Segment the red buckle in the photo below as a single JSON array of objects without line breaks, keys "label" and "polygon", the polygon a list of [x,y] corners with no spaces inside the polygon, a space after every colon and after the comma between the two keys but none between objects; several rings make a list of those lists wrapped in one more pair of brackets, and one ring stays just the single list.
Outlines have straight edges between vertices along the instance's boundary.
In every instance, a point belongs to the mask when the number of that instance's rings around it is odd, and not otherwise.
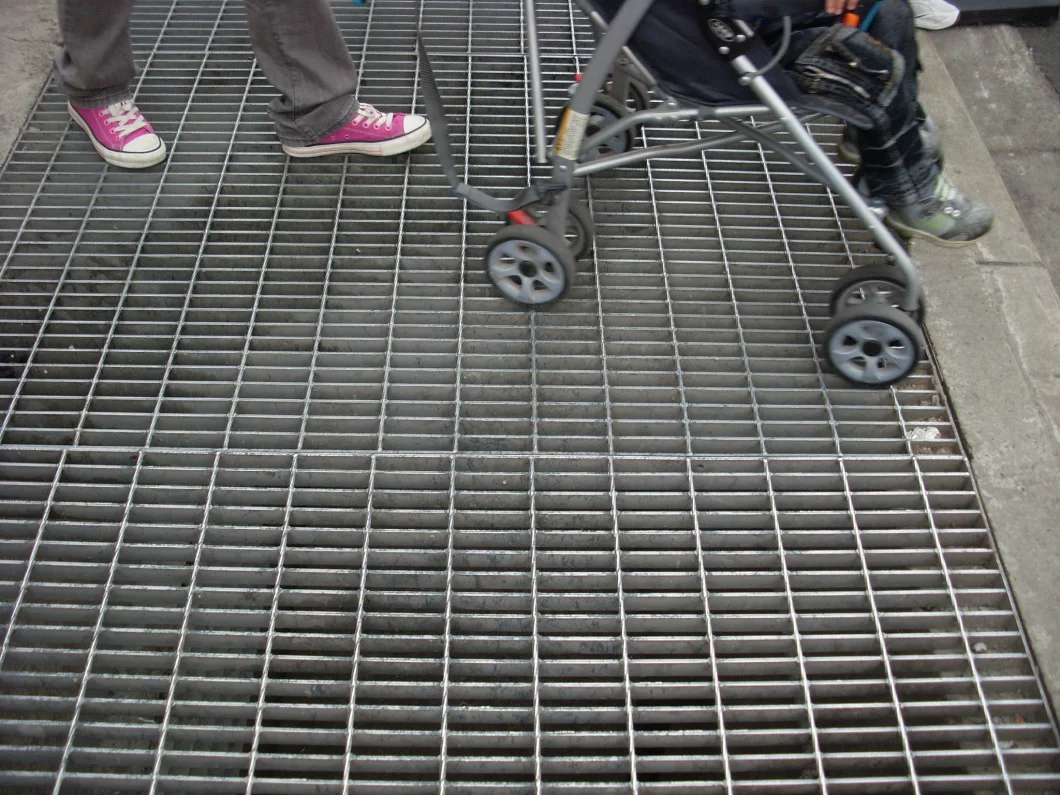
[{"label": "red buckle", "polygon": [[509,219],[513,224],[526,225],[537,225],[533,217],[525,211],[520,209],[512,211],[507,214]]}]

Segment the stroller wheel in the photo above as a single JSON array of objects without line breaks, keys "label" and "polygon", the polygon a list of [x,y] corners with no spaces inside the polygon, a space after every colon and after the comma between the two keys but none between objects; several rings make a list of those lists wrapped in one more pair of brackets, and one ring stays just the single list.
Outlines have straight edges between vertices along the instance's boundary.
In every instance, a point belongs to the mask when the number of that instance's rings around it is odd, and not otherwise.
[{"label": "stroller wheel", "polygon": [[595,233],[595,228],[587,206],[572,198],[569,203],[565,232],[565,237],[571,252],[576,259],[581,259],[590,253]]},{"label": "stroller wheel", "polygon": [[[594,101],[584,134],[587,139],[625,116],[629,115],[631,111],[620,103],[605,94],[599,94]],[[583,161],[588,162],[610,154],[626,152],[634,147],[634,130],[624,130],[606,139],[598,146],[584,153]],[[557,121],[554,137],[560,128]],[[562,112],[558,119],[564,118]]]},{"label": "stroller wheel", "polygon": [[494,285],[509,299],[525,306],[544,306],[562,298],[576,278],[576,263],[566,241],[541,227],[529,225],[512,225],[501,229],[489,243],[485,256],[486,271]]},{"label": "stroller wheel", "polygon": [[616,96],[612,91],[612,84],[609,82],[605,89],[608,96],[625,105],[629,109],[634,112],[648,109],[651,105],[649,90],[638,80],[630,79],[628,82],[628,88],[626,97]]},{"label": "stroller wheel", "polygon": [[[586,130],[586,136],[592,136],[609,125],[614,123],[629,113],[628,109],[607,95],[598,95],[594,102]],[[605,139],[599,147],[586,153],[585,160],[593,160],[611,153],[620,153],[632,150],[634,143],[633,130],[625,130]]]},{"label": "stroller wheel", "polygon": [[[588,209],[585,205],[576,199],[571,198],[568,207],[568,213],[564,235],[571,252],[576,259],[582,259],[590,252],[595,233],[595,227]],[[537,223],[541,220],[541,215],[538,211],[526,210]]]},{"label": "stroller wheel", "polygon": [[883,302],[872,302],[859,306],[847,306],[839,310],[826,329],[823,346],[824,355],[830,365],[842,378],[855,385],[881,388],[900,381],[913,371],[921,357],[923,346],[919,328],[913,320],[903,312]]},{"label": "stroller wheel", "polygon": [[[830,302],[830,313],[833,317],[842,309],[852,307],[856,308],[877,304],[886,305],[899,309],[906,287],[904,276],[897,267],[885,265],[874,265],[851,270],[838,280],[832,292]],[[923,322],[924,310],[922,301],[918,301],[916,310],[911,316],[918,325]]]}]

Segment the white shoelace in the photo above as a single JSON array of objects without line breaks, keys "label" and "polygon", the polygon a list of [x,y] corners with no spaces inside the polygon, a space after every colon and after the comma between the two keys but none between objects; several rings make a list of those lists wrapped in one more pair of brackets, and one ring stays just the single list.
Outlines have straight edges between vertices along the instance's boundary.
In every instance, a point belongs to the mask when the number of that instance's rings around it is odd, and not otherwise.
[{"label": "white shoelace", "polygon": [[105,109],[110,118],[109,122],[116,122],[114,130],[120,138],[124,138],[136,131],[147,127],[148,123],[131,100],[126,100],[119,103],[112,104]]},{"label": "white shoelace", "polygon": [[373,126],[378,129],[382,128],[391,129],[394,117],[394,113],[383,113],[371,105],[364,103],[360,103],[358,111],[353,120],[354,122],[363,123],[367,126]]}]

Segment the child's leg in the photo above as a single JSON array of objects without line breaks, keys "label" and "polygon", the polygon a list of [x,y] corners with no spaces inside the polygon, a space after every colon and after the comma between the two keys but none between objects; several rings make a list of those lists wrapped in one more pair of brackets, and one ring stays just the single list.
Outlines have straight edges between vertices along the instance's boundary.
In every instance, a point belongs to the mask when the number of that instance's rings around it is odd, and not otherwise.
[{"label": "child's leg", "polygon": [[938,158],[938,147],[926,146],[923,130],[927,120],[918,103],[917,67],[918,57],[913,14],[907,0],[882,0],[869,31],[871,35],[901,54],[906,66],[899,90],[877,126],[870,130],[861,131],[858,137],[862,164],[869,190],[873,196],[883,199],[892,210],[887,217],[889,223],[903,234],[927,239],[935,243],[948,246],[966,245],[987,233],[992,226],[993,214],[989,208],[964,196],[942,176]]},{"label": "child's leg", "polygon": [[867,32],[873,37],[902,55],[906,66],[902,82],[914,98],[918,95],[917,76],[919,69],[919,56],[915,33],[914,16],[908,0],[881,0]]}]

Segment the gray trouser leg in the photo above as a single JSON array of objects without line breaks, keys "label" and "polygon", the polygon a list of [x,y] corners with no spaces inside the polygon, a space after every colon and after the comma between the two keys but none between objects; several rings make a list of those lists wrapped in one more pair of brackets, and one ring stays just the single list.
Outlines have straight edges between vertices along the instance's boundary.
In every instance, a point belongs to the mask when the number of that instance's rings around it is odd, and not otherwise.
[{"label": "gray trouser leg", "polygon": [[55,71],[58,87],[74,104],[84,107],[101,107],[133,97],[131,85],[135,70],[129,33],[129,19],[134,0],[58,0],[58,21],[65,45],[55,60]]},{"label": "gray trouser leg", "polygon": [[353,117],[357,108],[355,96],[358,74],[327,0],[245,0],[251,42],[265,77],[282,94],[270,103],[270,114],[282,142],[295,145],[310,144],[345,124]]},{"label": "gray trouser leg", "polygon": [[[327,0],[245,0],[251,42],[263,73],[281,95],[270,103],[270,114],[282,142],[297,145],[311,144],[349,121],[356,111],[356,69]],[[129,20],[134,0],[58,0],[58,18],[65,45],[55,62],[58,87],[76,106],[101,107],[131,97],[135,70],[129,33]]]}]

